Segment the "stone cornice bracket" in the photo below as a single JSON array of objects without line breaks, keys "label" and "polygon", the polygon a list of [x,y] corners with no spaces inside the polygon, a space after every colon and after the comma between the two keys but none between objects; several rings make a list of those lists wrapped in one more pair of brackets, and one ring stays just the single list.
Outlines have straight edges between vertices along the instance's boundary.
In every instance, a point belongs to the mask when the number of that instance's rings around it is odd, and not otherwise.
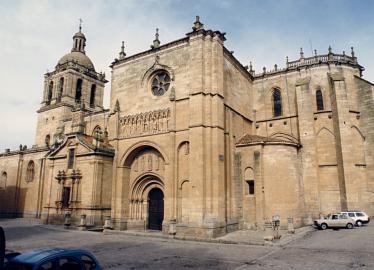
[{"label": "stone cornice bracket", "polygon": [[311,77],[303,77],[305,78],[300,78],[296,80],[295,86],[298,87],[296,86],[309,85],[311,79],[309,78]]},{"label": "stone cornice bracket", "polygon": [[344,76],[340,73],[328,73],[329,78],[333,81],[343,81],[345,80]]}]

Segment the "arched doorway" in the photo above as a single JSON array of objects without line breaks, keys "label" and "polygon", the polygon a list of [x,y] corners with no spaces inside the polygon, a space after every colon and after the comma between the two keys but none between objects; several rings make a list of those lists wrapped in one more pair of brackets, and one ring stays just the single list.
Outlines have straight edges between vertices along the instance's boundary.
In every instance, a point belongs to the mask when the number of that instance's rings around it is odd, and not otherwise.
[{"label": "arched doorway", "polygon": [[157,188],[152,188],[154,189],[151,189],[148,195],[148,224],[147,228],[151,230],[162,230],[162,224],[164,216],[164,195],[161,189]]}]

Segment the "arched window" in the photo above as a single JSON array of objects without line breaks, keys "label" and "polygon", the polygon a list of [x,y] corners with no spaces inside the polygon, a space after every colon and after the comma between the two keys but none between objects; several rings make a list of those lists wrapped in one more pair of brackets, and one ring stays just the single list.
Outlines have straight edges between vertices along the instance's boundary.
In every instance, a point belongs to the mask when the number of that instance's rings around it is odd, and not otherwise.
[{"label": "arched window", "polygon": [[102,134],[102,130],[100,126],[96,126],[93,130],[92,135],[94,137],[98,136],[101,132]]},{"label": "arched window", "polygon": [[79,103],[81,102],[82,90],[82,79],[78,79],[77,81],[76,88],[75,100],[78,104]]},{"label": "arched window", "polygon": [[59,81],[58,96],[57,94],[58,99],[60,99],[63,93],[64,83],[64,79],[62,76]]},{"label": "arched window", "polygon": [[47,102],[49,105],[52,99],[53,91],[53,82],[52,80],[49,84],[48,89],[47,98]]},{"label": "arched window", "polygon": [[95,104],[95,98],[96,90],[96,86],[94,83],[91,87],[90,100],[90,107],[93,108],[94,108]]},{"label": "arched window", "polygon": [[281,91],[279,89],[275,89],[273,92],[272,96],[273,106],[273,113],[274,117],[277,117],[282,116],[282,104]]},{"label": "arched window", "polygon": [[317,90],[316,93],[316,97],[317,111],[319,111],[324,110],[324,106],[323,99],[322,91],[321,90]]},{"label": "arched window", "polygon": [[27,168],[26,175],[26,182],[32,182],[34,180],[35,172],[35,165],[33,161],[31,161],[33,160],[29,161]]},{"label": "arched window", "polygon": [[50,145],[50,135],[48,135],[50,134],[46,135],[45,140],[45,144],[48,148]]},{"label": "arched window", "polygon": [[7,177],[7,173],[5,172],[3,172],[1,176],[0,183],[0,190],[3,189],[7,188],[6,187]]}]

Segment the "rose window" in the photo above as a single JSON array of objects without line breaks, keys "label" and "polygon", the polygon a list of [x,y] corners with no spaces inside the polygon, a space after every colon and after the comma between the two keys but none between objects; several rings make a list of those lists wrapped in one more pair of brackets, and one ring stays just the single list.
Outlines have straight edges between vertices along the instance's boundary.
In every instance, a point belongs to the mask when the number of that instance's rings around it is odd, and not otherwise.
[{"label": "rose window", "polygon": [[153,78],[151,82],[151,89],[153,94],[157,96],[161,96],[162,95],[169,89],[170,85],[171,79],[168,73],[164,71],[156,74]]}]

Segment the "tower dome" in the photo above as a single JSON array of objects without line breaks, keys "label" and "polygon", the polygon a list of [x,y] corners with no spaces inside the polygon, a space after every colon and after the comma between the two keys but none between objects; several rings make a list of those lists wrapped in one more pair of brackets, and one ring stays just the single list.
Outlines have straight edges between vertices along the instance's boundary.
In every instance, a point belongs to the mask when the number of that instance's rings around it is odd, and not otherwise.
[{"label": "tower dome", "polygon": [[95,71],[94,65],[93,64],[89,57],[85,54],[86,38],[84,34],[82,33],[81,28],[81,24],[79,27],[79,31],[73,35],[73,46],[71,52],[63,56],[58,62],[57,67],[65,64],[69,62],[77,63],[77,64],[89,69]]}]

